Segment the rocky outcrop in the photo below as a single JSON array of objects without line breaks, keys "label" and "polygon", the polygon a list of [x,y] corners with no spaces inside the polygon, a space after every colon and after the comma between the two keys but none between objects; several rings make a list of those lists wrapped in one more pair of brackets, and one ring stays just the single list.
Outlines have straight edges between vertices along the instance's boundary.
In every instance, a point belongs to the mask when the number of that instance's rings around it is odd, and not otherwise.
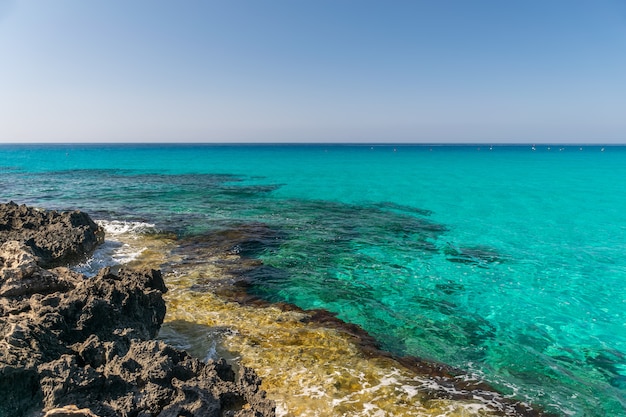
[{"label": "rocky outcrop", "polygon": [[[216,416],[251,417],[274,416],[274,403],[266,398],[257,375],[245,367],[237,372],[223,360],[202,362],[153,338],[157,335],[165,315],[165,305],[162,295],[167,290],[160,272],[155,270],[102,270],[94,278],[87,278],[64,267],[44,269],[37,262],[47,264],[29,242],[38,232],[33,228],[34,234],[24,235],[28,240],[10,240],[0,244],[0,416],[97,416],[101,417],[134,416]],[[63,232],[58,236],[84,236],[86,230],[80,224],[76,233]],[[90,245],[75,245],[74,257]],[[49,247],[70,248],[71,244],[62,243]],[[19,236],[11,220],[11,236]],[[17,212],[31,212],[18,207]],[[67,259],[64,255],[55,259]]]},{"label": "rocky outcrop", "polygon": [[38,259],[38,263],[44,267],[58,266],[74,262],[90,254],[104,239],[104,232],[86,213],[75,211],[60,213],[56,211],[44,211],[10,202],[5,204],[0,204],[0,244],[9,241],[18,241],[23,242],[32,249],[33,253]]}]

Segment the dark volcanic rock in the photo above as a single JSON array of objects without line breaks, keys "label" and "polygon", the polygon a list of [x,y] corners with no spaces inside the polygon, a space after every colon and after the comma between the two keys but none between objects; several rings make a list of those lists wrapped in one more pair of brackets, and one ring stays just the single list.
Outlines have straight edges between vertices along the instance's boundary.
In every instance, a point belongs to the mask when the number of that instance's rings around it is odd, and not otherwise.
[{"label": "dark volcanic rock", "polygon": [[[21,275],[21,282],[25,283],[20,292],[17,279],[7,279],[15,269],[3,268],[0,277],[0,313],[0,391],[4,401],[0,402],[0,415],[12,416],[23,415],[45,405],[49,407],[58,406],[49,398],[49,393],[44,390],[45,370],[62,360],[67,362],[67,373],[73,365],[82,372],[88,372],[77,350],[87,341],[95,337],[108,342],[105,360],[125,353],[134,340],[147,340],[157,334],[165,314],[165,305],[161,293],[165,288],[159,271],[120,271],[119,275],[113,275],[106,269],[92,279],[87,279],[65,268],[59,268],[49,271],[32,264],[29,268],[17,269]],[[85,347],[85,356],[99,357],[92,351]],[[74,385],[77,378],[73,376],[67,383]]]},{"label": "dark volcanic rock", "polygon": [[57,360],[40,366],[41,386],[44,396],[44,405],[48,408],[71,405],[89,409],[100,417],[140,414],[166,416],[262,416],[274,415],[273,405],[259,389],[259,380],[247,371],[242,372],[237,379],[230,366],[223,360],[204,363],[159,341],[132,341],[125,353],[110,354],[111,342],[103,342],[95,337],[77,347],[76,355],[64,355]]},{"label": "dark volcanic rock", "polygon": [[[31,248],[22,242],[14,241],[9,241],[0,245],[0,296],[7,297],[15,297],[36,294],[46,294],[58,291],[65,291],[73,287],[72,283],[67,281],[67,277],[72,275],[68,272],[60,276],[50,271],[40,268],[37,264],[37,259],[34,255]],[[75,277],[70,277],[71,282],[75,280]]]},{"label": "dark volcanic rock", "polygon": [[[165,315],[165,305],[162,295],[167,290],[160,272],[155,270],[138,271],[123,269],[114,274],[110,269],[103,269],[96,277],[88,278],[62,267],[47,270],[38,265],[34,248],[23,241],[6,241],[0,245],[0,416],[38,416],[47,410],[47,416],[198,416],[262,417],[275,415],[274,404],[259,387],[260,381],[251,370],[243,368],[236,377],[232,368],[223,360],[204,363],[183,352],[151,339],[157,335]],[[77,235],[63,232],[61,238]],[[20,213],[30,210],[17,208]]]},{"label": "dark volcanic rock", "polygon": [[38,258],[38,263],[44,267],[63,265],[80,259],[89,254],[100,244],[104,241],[104,231],[85,213],[78,211],[60,213],[55,211],[44,211],[10,202],[6,204],[0,204],[0,243],[14,240],[26,243]]}]

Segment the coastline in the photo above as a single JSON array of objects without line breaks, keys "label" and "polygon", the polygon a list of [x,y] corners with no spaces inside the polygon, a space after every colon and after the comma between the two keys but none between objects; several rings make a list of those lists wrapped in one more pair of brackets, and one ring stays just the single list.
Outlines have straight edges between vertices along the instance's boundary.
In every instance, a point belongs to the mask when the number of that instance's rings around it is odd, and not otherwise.
[{"label": "coastline", "polygon": [[[277,404],[277,415],[287,417],[329,415],[361,415],[363,403],[376,415],[376,410],[394,416],[414,415],[542,417],[556,416],[536,406],[507,397],[485,382],[475,379],[460,369],[411,356],[398,356],[381,348],[380,342],[360,327],[337,318],[335,314],[323,309],[306,310],[289,303],[268,301],[248,291],[250,287],[249,277],[261,272],[265,266],[261,261],[245,254],[241,249],[253,247],[260,238],[244,226],[242,230],[224,230],[201,237],[179,240],[170,234],[149,233],[143,236],[123,233],[115,237],[126,245],[132,245],[139,254],[130,264],[139,267],[161,265],[170,292],[164,296],[169,307],[160,338],[194,346],[198,358],[221,354],[232,363],[253,368],[262,378],[262,387]],[[196,335],[203,332],[212,336],[209,341]],[[184,333],[200,339],[189,342]],[[264,233],[258,224],[251,229]]]},{"label": "coastline", "polygon": [[[393,415],[408,415],[407,410],[419,410],[419,415],[549,416],[547,413],[519,401],[507,399],[489,385],[473,380],[461,371],[443,364],[424,361],[414,357],[399,357],[381,349],[379,343],[359,326],[347,323],[322,309],[306,311],[288,303],[270,303],[247,292],[246,276],[263,267],[263,263],[231,251],[233,247],[246,247],[255,234],[229,235],[216,246],[216,242],[176,255],[185,260],[178,265],[170,259],[164,275],[151,267],[166,264],[165,256],[183,243],[166,234],[162,239],[150,233],[145,240],[134,236],[123,244],[144,246],[129,264],[138,268],[104,268],[95,277],[86,278],[65,268],[43,269],[38,264],[53,265],[54,262],[32,255],[32,249],[9,240],[17,236],[5,233],[7,239],[3,240],[3,329],[16,314],[5,306],[24,304],[23,311],[39,311],[32,299],[64,298],[77,288],[118,284],[136,289],[136,297],[149,297],[138,314],[149,318],[152,327],[143,329],[147,318],[129,324],[121,316],[110,315],[121,308],[110,301],[105,310],[87,306],[82,308],[92,312],[91,319],[78,314],[74,322],[91,320],[98,323],[94,329],[84,331],[81,339],[67,340],[61,349],[62,354],[43,352],[39,355],[47,360],[2,365],[3,387],[9,387],[15,372],[31,372],[30,388],[38,393],[25,402],[19,389],[3,405],[5,415],[25,415],[32,412],[39,400],[47,417],[71,415],[117,416],[129,400],[119,400],[129,395],[147,396],[144,388],[130,382],[124,389],[129,392],[112,394],[105,406],[97,404],[89,389],[102,389],[101,373],[118,378],[130,359],[144,374],[161,354],[171,358],[173,353],[184,360],[174,361],[174,370],[184,362],[193,369],[201,369],[200,374],[209,372],[203,369],[214,366],[222,381],[212,380],[221,388],[211,388],[223,392],[218,403],[232,415],[242,417],[254,408],[256,416],[274,416],[273,394],[278,394],[286,383],[298,383],[309,398],[301,398],[297,407],[279,398],[276,414],[284,416],[320,415],[327,387],[307,386],[307,373],[315,368],[314,361],[328,361],[336,370],[341,368],[340,382],[332,381],[336,404],[328,410],[346,415],[355,411],[348,405],[359,397],[363,385],[365,397],[377,390],[370,405]],[[215,349],[215,357],[195,359],[154,339],[164,320],[163,329],[175,332],[176,327],[206,321],[202,325],[219,338],[239,339],[239,351],[231,355],[231,365],[218,356],[218,350],[228,355],[229,347]],[[82,212],[77,218],[88,225],[64,221],[62,230],[79,228],[79,234],[95,244],[77,245],[65,236],[63,240],[70,249],[58,259],[71,260],[83,259],[106,241],[103,230]],[[206,306],[207,299],[240,317],[243,308],[257,321],[252,324],[263,331],[255,335],[216,310],[197,308],[192,319],[180,305],[183,297],[188,305]],[[10,203],[0,207],[5,209],[4,230],[10,225],[38,233],[32,221],[16,221],[6,211],[23,216],[46,213]],[[200,286],[190,280],[185,265],[196,264],[199,258],[209,256],[204,265],[221,264],[222,270],[213,270],[214,279],[204,280]],[[7,291],[11,278],[19,278],[21,285],[48,277],[41,286],[31,284],[16,292]],[[33,336],[29,334],[2,333],[10,348],[16,344],[11,338],[24,341]],[[283,355],[278,361],[272,350],[294,350],[296,355]],[[59,233],[59,227],[42,222],[38,227]],[[10,245],[19,260],[17,263],[6,255]],[[235,372],[245,377],[238,381],[239,387],[232,386]],[[218,316],[217,322],[209,323],[203,315]],[[259,370],[264,374],[260,380],[252,370],[260,364]],[[36,239],[18,233],[22,240],[33,243]],[[165,314],[163,295],[168,304],[169,317]],[[162,409],[174,409],[172,404],[161,404]],[[45,243],[58,246],[58,242],[47,239]],[[128,378],[137,380],[137,369]],[[95,306],[103,302],[102,297],[95,299]],[[32,376],[35,367],[41,376]],[[195,381],[202,388],[207,383]],[[176,374],[159,380],[175,378]],[[50,217],[61,218],[67,213]]]},{"label": "coastline", "polygon": [[102,268],[97,275],[89,278],[58,264],[69,265],[90,255],[104,240],[104,233],[87,214],[78,211],[61,213],[34,209],[12,203],[0,204],[0,363],[0,416],[30,416],[61,417],[67,416],[108,417],[131,415],[189,416],[274,417],[275,404],[259,389],[260,381],[252,369],[240,367],[237,372],[223,360],[202,362],[155,339],[165,316],[166,309],[163,295],[167,290],[160,271],[152,269],[137,270]]},{"label": "coastline", "polygon": [[[157,144],[148,148],[106,147],[19,147],[4,151],[2,192],[20,203],[60,210],[79,207],[103,222],[154,223],[152,231],[139,231],[139,241],[125,253],[109,232],[105,244],[116,262],[127,263],[146,245],[145,238],[156,230],[174,232],[179,239],[261,221],[282,237],[278,243],[263,240],[254,257],[264,262],[265,268],[254,272],[251,293],[268,300],[289,302],[306,309],[326,308],[347,322],[359,324],[382,343],[386,350],[450,364],[496,386],[501,392],[561,415],[606,416],[624,413],[624,289],[623,230],[614,226],[625,223],[623,185],[625,148],[570,150],[495,147],[492,152],[469,147],[426,149],[398,148],[398,152],[370,147],[251,148],[214,147],[161,149]],[[194,318],[193,306],[213,308],[209,300],[195,300],[187,309],[184,294],[203,287],[198,275],[212,275],[212,268],[199,265],[181,277],[166,270],[165,279],[185,278],[189,284],[180,290],[180,316]],[[334,378],[321,371],[323,362],[308,362],[321,370],[303,384],[316,389],[293,388],[299,402],[308,391],[336,405]],[[202,324],[187,320],[189,334],[174,334],[200,358],[221,344],[200,339]],[[423,234],[422,219],[446,228],[441,234]],[[245,347],[244,335],[217,332],[230,343]],[[475,248],[501,256],[493,262],[473,256]],[[375,394],[365,397],[360,415],[376,415],[368,402]],[[230,317],[213,321],[209,314],[201,319],[219,329]],[[252,312],[238,310],[246,321],[254,322]],[[470,248],[468,263],[456,255]],[[224,354],[238,358],[239,347]],[[233,327],[241,325],[233,308]],[[266,333],[253,338],[255,342],[273,335]],[[144,252],[140,255],[158,258],[160,254]],[[431,215],[411,212],[425,208]],[[219,266],[224,256],[218,256],[213,266]],[[179,296],[170,290],[165,297]]]}]

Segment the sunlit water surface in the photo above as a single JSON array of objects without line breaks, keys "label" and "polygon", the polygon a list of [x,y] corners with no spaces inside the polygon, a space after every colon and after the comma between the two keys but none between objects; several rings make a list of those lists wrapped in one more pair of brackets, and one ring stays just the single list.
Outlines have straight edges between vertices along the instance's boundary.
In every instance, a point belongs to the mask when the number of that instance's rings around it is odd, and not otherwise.
[{"label": "sunlit water surface", "polygon": [[[168,313],[161,337],[205,359],[220,355],[257,370],[269,395],[277,399],[279,415],[364,415],[488,415],[498,409],[487,398],[463,399],[461,392],[442,393],[435,380],[392,359],[407,355],[450,365],[463,372],[462,378],[487,382],[505,396],[535,404],[557,415],[592,416],[626,416],[626,209],[626,194],[622,179],[626,177],[626,148],[617,147],[532,147],[322,146],[0,146],[0,194],[4,199],[54,209],[80,208],[107,227],[107,242],[81,270],[88,272],[107,264],[126,263],[163,268],[168,285]],[[367,355],[347,329],[310,319],[310,309],[333,311],[342,322],[360,325],[389,355]],[[304,309],[287,308],[280,301]]]}]

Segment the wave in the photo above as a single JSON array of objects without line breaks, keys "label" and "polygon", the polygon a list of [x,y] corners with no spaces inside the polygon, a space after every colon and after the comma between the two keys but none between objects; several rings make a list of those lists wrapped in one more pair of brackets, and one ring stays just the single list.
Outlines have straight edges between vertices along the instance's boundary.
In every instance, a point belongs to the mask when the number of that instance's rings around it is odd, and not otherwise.
[{"label": "wave", "polygon": [[137,238],[139,235],[158,232],[155,225],[151,223],[136,221],[121,221],[115,220],[111,221],[103,220],[97,220],[96,223],[104,229],[106,235],[113,237],[126,236],[132,238]]},{"label": "wave", "polygon": [[74,270],[87,276],[94,276],[101,268],[118,266],[126,264],[135,260],[142,254],[146,247],[136,244],[137,239],[142,235],[158,232],[154,224],[144,222],[96,220],[96,223],[104,229],[105,233],[105,242],[97,248],[89,259],[73,267]]}]

